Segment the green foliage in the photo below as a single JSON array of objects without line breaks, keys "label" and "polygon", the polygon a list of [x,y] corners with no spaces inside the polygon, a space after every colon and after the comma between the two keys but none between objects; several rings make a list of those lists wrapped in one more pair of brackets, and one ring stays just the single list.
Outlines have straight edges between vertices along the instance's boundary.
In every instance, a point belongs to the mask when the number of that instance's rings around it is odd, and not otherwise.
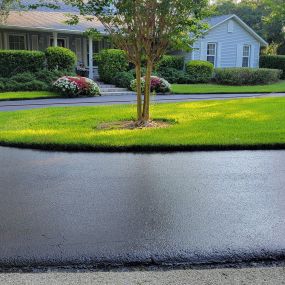
[{"label": "green foliage", "polygon": [[178,70],[183,70],[184,66],[184,57],[182,56],[178,56],[164,55],[160,61],[159,62],[157,66],[157,70],[160,71],[167,68],[172,68]]},{"label": "green foliage", "polygon": [[189,77],[187,73],[181,70],[178,70],[174,68],[166,68],[164,69],[160,69],[158,73],[160,77],[164,78],[170,83],[184,84],[190,82]]},{"label": "green foliage", "polygon": [[265,55],[260,57],[260,67],[265,68],[273,69],[277,69],[282,70],[283,74],[282,72],[281,78],[285,79],[285,56],[279,56],[269,55]]},{"label": "green foliage", "polygon": [[0,77],[9,77],[18,73],[26,72],[27,71],[31,72],[35,72],[43,68],[45,60],[45,56],[43,52],[35,51],[30,51],[4,50],[0,50]]},{"label": "green foliage", "polygon": [[123,71],[125,72],[120,72],[116,74],[113,80],[113,83],[118,87],[126,88],[130,89],[130,87],[131,81],[135,79],[135,78],[132,72],[128,71],[130,72]]},{"label": "green foliage", "polygon": [[284,0],[243,0],[239,1],[225,0],[218,0],[212,7],[213,11],[215,15],[220,15],[235,14],[241,18],[246,23],[255,31],[261,36],[269,42],[275,42],[280,44],[284,43],[284,38],[283,34],[282,29],[285,23],[285,12],[283,16],[281,16],[284,5]]},{"label": "green foliage", "polygon": [[231,85],[252,85],[267,84],[277,82],[280,78],[282,71],[277,69],[255,68],[227,68],[221,69],[219,68],[215,70],[215,78],[216,82],[220,84]]},{"label": "green foliage", "polygon": [[47,66],[49,70],[61,70],[74,71],[77,59],[75,53],[73,52],[69,49],[61,47],[50,47],[46,49],[45,53],[47,62]]},{"label": "green foliage", "polygon": [[53,82],[55,82],[58,78],[63,76],[65,75],[74,76],[75,74],[75,72],[73,72],[65,70],[50,70],[44,69],[34,73],[35,79],[42,81],[51,86]]},{"label": "green foliage", "polygon": [[205,83],[210,81],[213,75],[214,67],[210,62],[197,60],[192,60],[194,61],[189,61],[186,65],[186,74],[187,72],[189,78],[189,82],[194,83]]},{"label": "green foliage", "polygon": [[113,83],[115,77],[117,73],[127,71],[129,64],[128,62],[126,53],[124,51],[116,49],[105,49],[95,56],[95,58],[98,64],[98,70],[100,78],[103,82],[108,83]]},{"label": "green foliage", "polygon": [[1,85],[0,90],[1,92],[14,91],[43,91],[52,89],[52,83],[60,77],[64,75],[72,75],[71,72],[55,70],[53,71],[43,69],[34,73],[28,72],[19,73],[9,78],[0,77],[0,81]]},{"label": "green foliage", "polygon": [[24,82],[18,82],[12,79],[11,79],[5,83],[5,91],[37,91],[48,90],[49,88],[49,86],[45,83],[41,81],[37,80],[35,80]]}]

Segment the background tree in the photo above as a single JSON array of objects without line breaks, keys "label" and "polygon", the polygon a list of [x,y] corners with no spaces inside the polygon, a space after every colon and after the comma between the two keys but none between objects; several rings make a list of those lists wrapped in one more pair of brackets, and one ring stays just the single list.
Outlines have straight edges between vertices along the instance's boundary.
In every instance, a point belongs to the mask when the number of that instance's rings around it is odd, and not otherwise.
[{"label": "background tree", "polygon": [[18,8],[16,7],[20,5],[20,0],[0,0],[0,23],[4,23],[7,18],[9,14],[9,11],[13,8]]},{"label": "background tree", "polygon": [[[278,8],[284,0],[242,0],[238,2],[235,2],[231,0],[217,0],[212,7],[212,11],[214,15],[236,14],[238,16],[268,42],[274,46],[277,44],[279,47],[279,52],[281,53],[285,51],[285,44],[283,31],[282,29],[284,25],[281,20],[279,15],[278,17],[276,13],[273,13],[274,9],[281,11],[283,10]],[[284,7],[284,3],[282,6]]]},{"label": "background tree", "polygon": [[[180,48],[189,49],[191,45],[201,34],[206,27],[202,20],[208,4],[208,0],[123,0],[99,1],[89,0],[85,1],[79,0],[65,0],[66,3],[78,8],[80,14],[87,17],[94,16],[101,21],[114,44],[118,47],[126,51],[128,58],[136,67],[137,93],[137,117],[139,125],[145,125],[149,123],[150,119],[150,106],[151,76],[153,69],[156,64],[166,52],[168,48],[174,44]],[[145,77],[145,84],[143,92],[141,90],[141,60],[143,56],[147,59],[147,69]],[[68,23],[76,23],[81,20],[77,15],[73,15]]]}]

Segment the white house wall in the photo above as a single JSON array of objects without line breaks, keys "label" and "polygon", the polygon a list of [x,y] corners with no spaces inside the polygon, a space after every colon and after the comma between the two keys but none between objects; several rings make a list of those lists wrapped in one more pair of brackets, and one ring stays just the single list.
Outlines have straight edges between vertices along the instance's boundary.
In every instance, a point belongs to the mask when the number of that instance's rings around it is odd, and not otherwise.
[{"label": "white house wall", "polygon": [[207,56],[207,43],[212,42],[217,44],[217,67],[237,67],[241,66],[241,60],[242,54],[240,54],[242,49],[243,45],[247,44],[251,46],[251,56],[252,58],[251,63],[251,67],[258,67],[259,63],[260,43],[248,32],[234,20],[230,20],[232,21],[229,27],[228,26],[229,21],[226,22],[210,30],[203,38],[198,40],[194,45],[194,49],[193,54],[188,52],[185,56],[186,62],[192,59],[197,60],[206,60]]}]

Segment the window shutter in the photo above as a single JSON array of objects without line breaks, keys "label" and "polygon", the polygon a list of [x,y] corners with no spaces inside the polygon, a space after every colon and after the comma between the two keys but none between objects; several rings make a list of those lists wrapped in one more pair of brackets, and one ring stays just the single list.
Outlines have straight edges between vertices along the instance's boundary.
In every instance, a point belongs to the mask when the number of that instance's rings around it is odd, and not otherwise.
[{"label": "window shutter", "polygon": [[237,54],[236,63],[236,67],[242,67],[242,63],[243,51],[243,46],[242,44],[238,44],[237,47]]},{"label": "window shutter", "polygon": [[222,51],[222,45],[221,43],[217,43],[217,53],[216,57],[217,55],[216,63],[217,67],[221,67],[221,63]]},{"label": "window shutter", "polygon": [[32,50],[39,50],[39,46],[38,35],[32,35]]},{"label": "window shutter", "polygon": [[75,41],[76,55],[78,60],[81,61],[82,61],[82,49],[81,38],[76,38]]},{"label": "window shutter", "polygon": [[251,45],[250,48],[250,67],[255,67],[255,51],[254,46]]},{"label": "window shutter", "polygon": [[207,59],[207,43],[203,41],[201,41],[200,54],[200,60],[202,60],[206,61]]},{"label": "window shutter", "polygon": [[2,38],[2,34],[0,31],[0,49],[3,49],[3,42]]}]

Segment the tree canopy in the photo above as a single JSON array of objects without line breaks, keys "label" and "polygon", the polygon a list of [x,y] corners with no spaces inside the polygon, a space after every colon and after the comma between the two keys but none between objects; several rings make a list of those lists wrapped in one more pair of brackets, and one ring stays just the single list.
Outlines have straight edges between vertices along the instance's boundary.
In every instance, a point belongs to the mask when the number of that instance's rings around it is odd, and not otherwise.
[{"label": "tree canopy", "polygon": [[284,35],[283,28],[285,24],[285,9],[284,0],[242,0],[238,2],[235,2],[231,0],[217,0],[212,7],[212,11],[214,15],[235,14],[239,17],[252,28],[262,37],[270,43],[274,43],[279,44],[280,48],[279,49],[280,52],[285,52],[285,39]]}]

